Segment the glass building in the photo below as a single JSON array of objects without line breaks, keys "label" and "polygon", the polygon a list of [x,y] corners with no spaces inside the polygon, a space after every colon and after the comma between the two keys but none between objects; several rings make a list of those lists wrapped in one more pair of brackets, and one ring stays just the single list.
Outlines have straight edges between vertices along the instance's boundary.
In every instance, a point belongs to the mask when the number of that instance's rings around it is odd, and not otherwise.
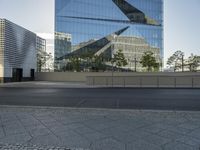
[{"label": "glass building", "polygon": [[[162,62],[163,54],[163,0],[55,0],[55,66],[57,70],[74,70],[79,71],[90,70],[95,67],[93,62],[99,62],[93,59],[98,59],[105,64],[104,68],[109,69],[111,65],[110,61],[114,55],[119,49],[123,51],[128,63],[123,69],[134,70],[142,71],[142,66],[138,63],[145,51],[152,51],[154,54],[158,62]],[[58,33],[60,33],[70,36],[70,41],[67,37],[65,42],[58,42],[60,38]],[[81,68],[72,67],[79,65]]]}]

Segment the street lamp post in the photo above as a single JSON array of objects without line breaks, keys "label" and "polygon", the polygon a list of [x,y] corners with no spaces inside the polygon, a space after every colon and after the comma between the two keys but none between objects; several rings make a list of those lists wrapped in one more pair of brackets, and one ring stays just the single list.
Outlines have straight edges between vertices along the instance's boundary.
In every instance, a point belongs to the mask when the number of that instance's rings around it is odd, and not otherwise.
[{"label": "street lamp post", "polygon": [[184,55],[183,53],[181,57],[182,63],[182,72],[184,72]]},{"label": "street lamp post", "polygon": [[135,72],[137,72],[137,62],[136,53],[135,56],[134,60],[135,64]]},{"label": "street lamp post", "polygon": [[112,88],[113,86],[113,73],[114,75],[113,64],[115,62],[111,61],[112,65]]}]

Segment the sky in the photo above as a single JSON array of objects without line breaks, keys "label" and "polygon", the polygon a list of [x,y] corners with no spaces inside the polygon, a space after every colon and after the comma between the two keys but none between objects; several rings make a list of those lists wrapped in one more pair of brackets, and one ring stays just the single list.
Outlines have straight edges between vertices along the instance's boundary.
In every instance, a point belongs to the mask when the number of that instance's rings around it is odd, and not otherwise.
[{"label": "sky", "polygon": [[[200,56],[200,37],[199,39],[200,33],[200,0],[164,0],[164,56],[165,62],[176,50],[180,50],[185,53],[186,57],[192,53]],[[0,0],[0,18],[5,18],[33,32],[47,40],[47,51],[53,53],[54,22],[54,0]]]}]

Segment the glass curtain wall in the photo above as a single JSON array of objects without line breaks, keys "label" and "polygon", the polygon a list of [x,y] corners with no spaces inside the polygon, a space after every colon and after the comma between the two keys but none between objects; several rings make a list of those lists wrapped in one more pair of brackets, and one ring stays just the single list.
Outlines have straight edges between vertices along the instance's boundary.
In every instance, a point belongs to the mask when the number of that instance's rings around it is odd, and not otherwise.
[{"label": "glass curtain wall", "polygon": [[[157,60],[161,62],[163,57],[163,0],[55,0],[55,71],[100,71],[111,70],[113,64],[111,62],[112,58],[116,52],[120,49],[124,55],[128,63],[124,66],[120,67],[121,70],[132,71],[136,71],[136,66],[138,71],[143,71],[143,69],[139,63],[140,59],[145,51],[152,51],[154,54]],[[59,35],[67,35],[63,38],[59,37]],[[60,38],[63,40],[59,42]]]}]

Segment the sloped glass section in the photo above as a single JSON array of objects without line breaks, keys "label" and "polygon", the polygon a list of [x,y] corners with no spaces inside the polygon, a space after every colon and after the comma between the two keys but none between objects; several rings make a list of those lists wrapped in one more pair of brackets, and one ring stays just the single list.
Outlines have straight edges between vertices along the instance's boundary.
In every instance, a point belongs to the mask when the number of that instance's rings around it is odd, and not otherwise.
[{"label": "sloped glass section", "polygon": [[119,8],[127,17],[130,21],[134,23],[138,23],[152,25],[160,25],[155,21],[157,20],[152,19],[149,17],[145,15],[145,13],[135,7],[124,0],[112,0]]},{"label": "sloped glass section", "polygon": [[58,60],[66,59],[72,57],[81,57],[85,55],[85,54],[88,55],[88,54],[93,55],[103,48],[105,46],[110,43],[111,36],[116,36],[114,35],[118,36],[123,33],[123,32],[129,28],[130,27],[126,27],[124,28],[119,30],[111,34],[96,41],[89,41],[83,44],[82,42],[83,47],[80,48],[75,50],[75,51],[71,53],[59,58]]}]

